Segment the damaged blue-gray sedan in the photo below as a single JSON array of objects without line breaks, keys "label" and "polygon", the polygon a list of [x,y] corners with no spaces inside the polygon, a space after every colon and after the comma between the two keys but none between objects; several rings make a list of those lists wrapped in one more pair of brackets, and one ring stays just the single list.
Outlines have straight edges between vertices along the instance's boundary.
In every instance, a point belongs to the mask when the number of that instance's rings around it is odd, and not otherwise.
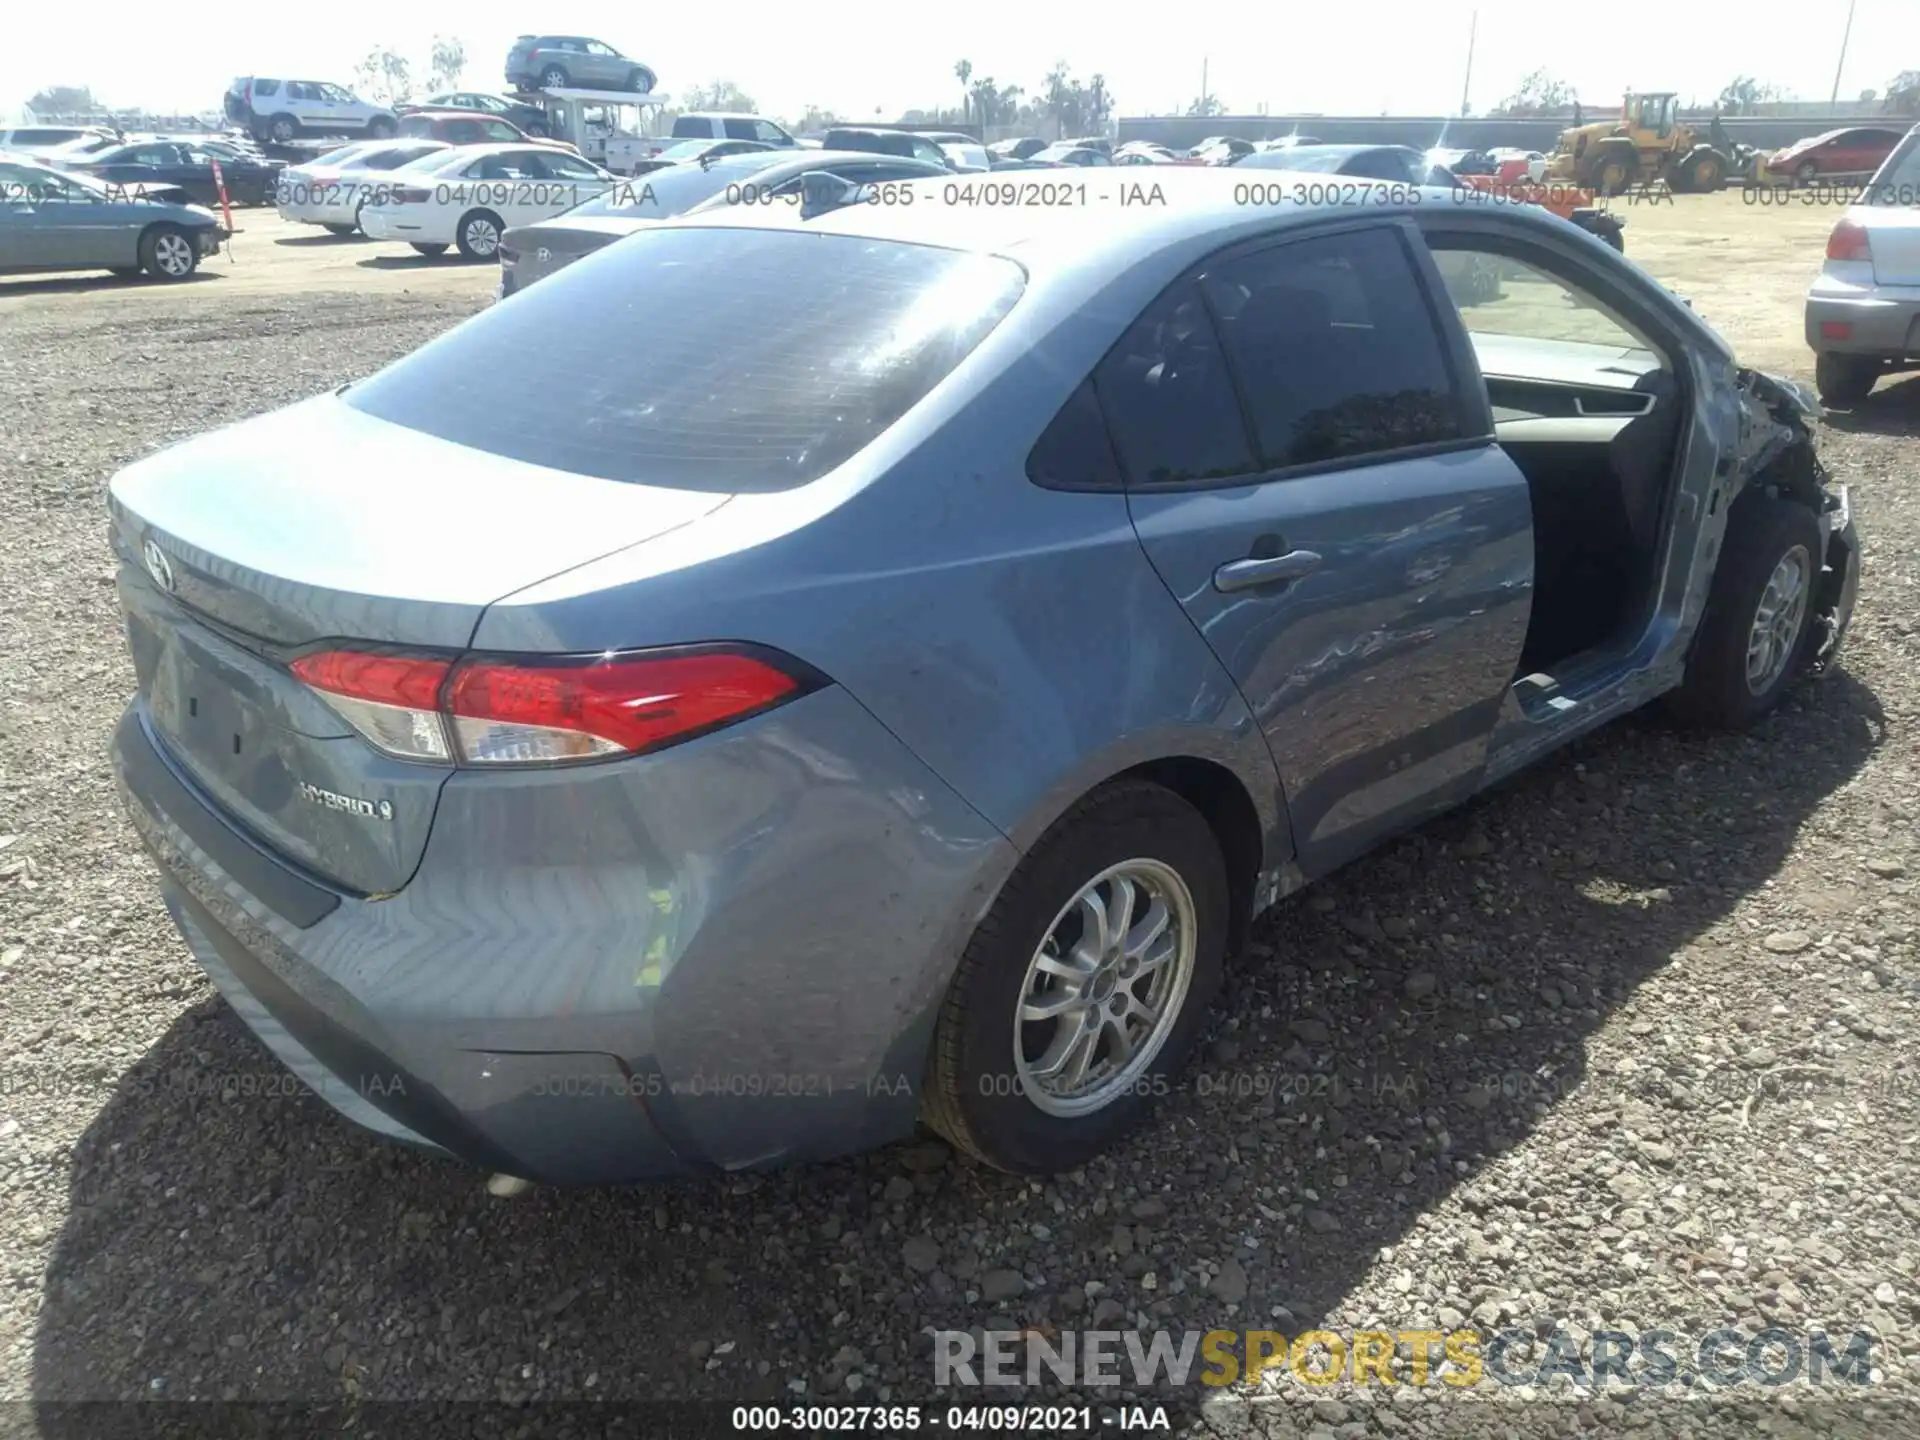
[{"label": "damaged blue-gray sedan", "polygon": [[553,1183],[613,1182],[839,1156],[931,1125],[980,1160],[1021,1173],[1074,1167],[1116,1140],[1177,1080],[1251,921],[1300,886],[1614,717],[1658,699],[1690,724],[1746,727],[1836,658],[1860,575],[1846,492],[1821,467],[1798,389],[1747,369],[1687,306],[1602,242],[1546,212],[1402,186],[1266,172],[1262,204],[1235,203],[1236,174],[1193,170],[1132,186],[1072,182],[1048,204],[973,204],[947,180],[917,181],[817,215],[759,206],[661,224],[604,248],[357,384],[151,455],[112,481],[112,534],[139,689],[113,742],[118,780],[186,942],[244,1022],[294,1071],[353,1120],[505,1175]]}]

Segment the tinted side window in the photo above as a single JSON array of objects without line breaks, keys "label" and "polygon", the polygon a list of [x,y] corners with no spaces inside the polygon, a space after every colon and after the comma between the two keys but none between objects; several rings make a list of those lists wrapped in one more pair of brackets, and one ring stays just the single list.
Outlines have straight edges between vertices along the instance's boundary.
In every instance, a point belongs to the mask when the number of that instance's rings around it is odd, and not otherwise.
[{"label": "tinted side window", "polygon": [[1082,383],[1036,443],[1027,460],[1027,474],[1034,484],[1051,489],[1083,491],[1115,491],[1123,486],[1103,414],[1091,379]]},{"label": "tinted side window", "polygon": [[1256,466],[1225,359],[1196,287],[1185,281],[1159,297],[1133,325],[1095,371],[1095,385],[1127,482],[1136,486],[1217,480],[1254,471]]},{"label": "tinted side window", "polygon": [[1315,463],[1463,437],[1463,425],[1442,342],[1410,256],[1397,231],[1379,228],[1283,244],[1221,265],[1202,280],[1247,403],[1264,465],[1272,467]]},{"label": "tinted side window", "polygon": [[281,84],[278,80],[266,79],[256,79],[252,86],[252,93],[258,96],[271,96],[278,93]]}]

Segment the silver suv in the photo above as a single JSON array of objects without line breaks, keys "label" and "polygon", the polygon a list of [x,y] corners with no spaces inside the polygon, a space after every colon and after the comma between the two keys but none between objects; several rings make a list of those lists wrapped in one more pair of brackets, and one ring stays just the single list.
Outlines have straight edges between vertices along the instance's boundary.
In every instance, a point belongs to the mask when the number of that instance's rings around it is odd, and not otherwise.
[{"label": "silver suv", "polygon": [[342,134],[378,139],[395,135],[398,119],[392,110],[366,102],[344,87],[328,82],[239,76],[230,85],[223,100],[226,117],[261,141],[286,145],[303,134],[316,135]]},{"label": "silver suv", "polygon": [[1824,268],[1807,293],[1805,335],[1816,356],[1816,385],[1823,402],[1845,406],[1865,399],[1881,375],[1920,368],[1920,126],[1915,127],[1885,160],[1857,202],[1846,210],[1828,239]]},{"label": "silver suv", "polygon": [[583,36],[521,35],[511,49],[505,67],[505,79],[511,88],[530,90],[577,88],[647,92],[656,87],[656,76],[650,68],[628,58],[604,42]]}]

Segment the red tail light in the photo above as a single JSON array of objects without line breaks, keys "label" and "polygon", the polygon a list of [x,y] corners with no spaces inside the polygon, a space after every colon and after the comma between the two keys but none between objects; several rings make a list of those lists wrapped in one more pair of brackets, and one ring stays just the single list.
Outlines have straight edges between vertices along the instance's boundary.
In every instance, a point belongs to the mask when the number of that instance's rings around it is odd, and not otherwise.
[{"label": "red tail light", "polygon": [[824,683],[815,673],[783,656],[747,647],[698,647],[554,659],[474,658],[461,661],[355,651],[327,651],[297,660],[291,669],[378,750],[398,758],[465,765],[543,765],[639,754],[684,741],[771,709]]},{"label": "red tail light", "polygon": [[1856,221],[1843,218],[1833,229],[1827,245],[1826,256],[1827,260],[1860,261],[1872,261],[1872,254],[1868,230]]}]

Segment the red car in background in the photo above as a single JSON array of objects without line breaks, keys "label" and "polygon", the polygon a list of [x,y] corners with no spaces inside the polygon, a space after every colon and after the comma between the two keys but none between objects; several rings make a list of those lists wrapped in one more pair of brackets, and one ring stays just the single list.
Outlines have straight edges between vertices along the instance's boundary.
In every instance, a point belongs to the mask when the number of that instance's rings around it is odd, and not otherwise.
[{"label": "red car in background", "polygon": [[1872,175],[1903,138],[1900,131],[1876,127],[1857,127],[1837,130],[1804,139],[1774,153],[1762,165],[1763,178],[1776,183],[1792,181],[1804,184],[1842,175]]}]

